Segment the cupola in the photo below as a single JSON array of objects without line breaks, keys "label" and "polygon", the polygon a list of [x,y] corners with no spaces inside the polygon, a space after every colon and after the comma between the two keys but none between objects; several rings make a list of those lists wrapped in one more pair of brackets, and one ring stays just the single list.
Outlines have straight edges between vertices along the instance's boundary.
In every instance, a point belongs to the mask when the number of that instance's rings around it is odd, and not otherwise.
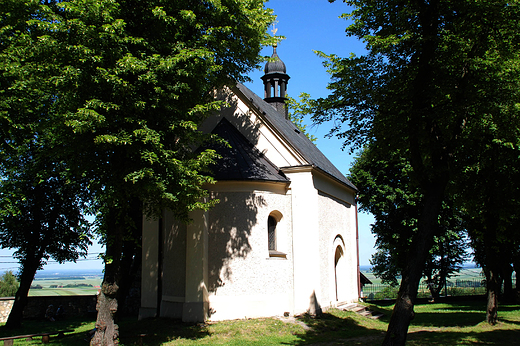
[{"label": "cupola", "polygon": [[287,83],[290,78],[286,73],[286,67],[282,60],[279,57],[277,53],[277,46],[273,45],[273,53],[271,57],[271,61],[267,62],[264,69],[264,76],[261,77],[264,84],[264,100],[273,106],[276,110],[287,118],[288,114],[286,103]]}]

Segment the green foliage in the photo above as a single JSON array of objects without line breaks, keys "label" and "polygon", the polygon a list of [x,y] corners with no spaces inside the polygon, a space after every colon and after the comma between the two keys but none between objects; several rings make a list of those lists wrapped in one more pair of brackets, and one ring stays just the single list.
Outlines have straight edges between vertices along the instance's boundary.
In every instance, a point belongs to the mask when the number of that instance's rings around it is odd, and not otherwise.
[{"label": "green foliage", "polygon": [[[133,195],[143,201],[148,215],[160,215],[164,206],[173,210],[182,218],[187,219],[188,212],[195,208],[207,208],[212,204],[201,200],[206,194],[202,185],[213,182],[204,169],[216,157],[212,151],[196,153],[191,149],[207,138],[197,130],[197,125],[210,113],[222,106],[212,98],[214,89],[244,78],[244,74],[258,65],[261,45],[276,41],[265,32],[274,17],[263,6],[263,1],[208,1],[203,3],[148,1],[78,0],[63,2],[26,1],[9,1],[4,13],[2,64],[4,76],[11,82],[5,89],[13,96],[3,95],[2,110],[15,133],[22,123],[50,129],[52,142],[60,158],[66,161],[75,177],[87,179],[101,211],[106,206],[123,207]],[[20,29],[7,24],[11,17]],[[9,111],[19,106],[20,112]],[[43,109],[46,117],[40,117]]]},{"label": "green foliage", "polygon": [[319,123],[334,119],[336,125],[331,131],[331,135],[336,135],[355,151],[369,141],[379,141],[381,150],[410,149],[411,163],[416,173],[415,180],[426,181],[438,173],[436,161],[440,155],[452,155],[441,160],[465,159],[465,155],[456,151],[471,149],[466,141],[480,138],[476,130],[487,132],[489,138],[504,147],[517,148],[519,143],[518,126],[508,126],[519,123],[518,95],[519,53],[517,47],[519,39],[517,17],[519,9],[517,2],[499,1],[474,2],[470,1],[450,1],[422,4],[412,1],[396,1],[376,2],[353,0],[345,3],[353,7],[353,11],[343,17],[353,21],[347,28],[347,35],[356,37],[366,42],[367,55],[343,58],[319,52],[332,78],[329,88],[332,95],[319,101],[313,120]]},{"label": "green foliage", "polygon": [[304,119],[312,114],[313,101],[308,93],[301,93],[299,96],[299,101],[289,96],[287,96],[288,117],[296,126],[311,142],[315,142],[318,139],[307,131],[307,125],[303,123]]},{"label": "green foliage", "polygon": [[[387,283],[394,286],[398,284],[397,277],[401,276],[402,271],[410,260],[411,243],[414,236],[418,231],[418,221],[421,205],[422,193],[412,182],[412,168],[406,157],[399,152],[381,154],[377,147],[373,145],[367,145],[356,159],[351,169],[349,179],[359,188],[360,211],[368,212],[374,215],[375,221],[371,226],[371,231],[376,237],[376,245],[377,251],[372,256],[371,262],[375,275],[382,279],[382,283]],[[465,234],[460,213],[448,202],[444,202],[439,217],[439,231],[435,237],[433,246],[425,264],[424,275],[434,286],[437,293],[443,287],[444,281],[459,270],[462,264],[467,259]]]},{"label": "green foliage", "polygon": [[2,276],[0,280],[0,297],[14,297],[19,286],[19,283],[16,278],[12,271],[6,271]]},{"label": "green foliage", "polygon": [[396,299],[397,297],[398,291],[398,287],[392,286],[386,286],[381,291],[376,293],[374,297],[374,299]]},{"label": "green foliage", "polygon": [[[224,105],[213,97],[217,89],[247,79],[243,76],[263,60],[259,55],[262,46],[276,42],[278,38],[269,36],[266,30],[275,17],[262,0],[220,0],[194,1],[76,0],[65,1],[5,0],[0,8],[0,153],[2,161],[15,163],[20,156],[35,162],[34,169],[24,169],[24,194],[29,195],[32,187],[45,188],[50,181],[60,187],[50,201],[56,202],[66,194],[71,212],[86,211],[96,215],[96,226],[107,246],[105,277],[111,285],[119,280],[123,243],[137,246],[143,210],[147,217],[161,217],[165,208],[173,211],[178,219],[188,221],[190,210],[210,208],[217,201],[208,199],[206,186],[214,182],[207,169],[217,156],[213,150],[199,151],[193,150],[214,137],[198,132],[198,126],[209,114]],[[23,220],[24,213],[16,211],[14,200],[25,201],[6,194],[14,188],[6,183],[2,202]],[[36,205],[43,202],[53,190],[44,190],[30,199]],[[43,234],[52,233],[54,224],[45,219]],[[45,168],[42,179],[35,172],[46,165],[53,168]],[[5,177],[8,168],[2,167],[1,176]]]},{"label": "green foliage", "polygon": [[422,194],[417,222],[417,231],[411,239],[411,255],[404,269],[400,296],[384,345],[404,345],[416,291],[428,256],[438,230],[443,201],[453,182],[463,182],[467,168],[480,163],[479,152],[474,149],[496,144],[502,150],[512,150],[517,159],[520,155],[520,51],[520,4],[516,1],[499,0],[487,1],[382,1],[348,0],[344,3],[352,7],[352,12],[343,16],[351,21],[346,30],[347,34],[366,42],[366,55],[341,58],[333,54],[319,53],[332,78],[329,96],[318,100],[314,118],[315,123],[331,121],[335,124],[330,133],[344,140],[344,145],[356,150],[368,144],[376,146],[382,156],[396,154],[403,155],[411,167],[411,183]]}]

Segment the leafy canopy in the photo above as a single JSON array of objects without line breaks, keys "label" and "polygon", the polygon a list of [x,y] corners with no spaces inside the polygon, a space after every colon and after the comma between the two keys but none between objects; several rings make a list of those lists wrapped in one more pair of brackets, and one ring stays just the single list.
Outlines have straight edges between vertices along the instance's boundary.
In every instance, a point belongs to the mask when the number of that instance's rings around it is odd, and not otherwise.
[{"label": "leafy canopy", "polygon": [[21,1],[9,0],[3,17],[2,60],[4,75],[8,82],[1,112],[9,130],[4,137],[11,137],[23,127],[29,132],[36,131],[36,126],[51,129],[49,142],[77,179],[85,179],[101,209],[112,206],[122,207],[132,198],[141,199],[149,215],[159,215],[165,206],[186,220],[189,210],[211,206],[200,199],[205,195],[204,185],[212,182],[205,169],[215,156],[213,151],[196,152],[192,149],[208,138],[197,130],[198,124],[211,112],[219,109],[223,104],[214,100],[213,92],[224,85],[244,80],[244,75],[261,61],[259,54],[261,46],[276,41],[265,32],[274,17],[259,0],[237,1],[208,0],[195,3],[188,1],[152,1],[78,0],[62,2],[25,0]]}]

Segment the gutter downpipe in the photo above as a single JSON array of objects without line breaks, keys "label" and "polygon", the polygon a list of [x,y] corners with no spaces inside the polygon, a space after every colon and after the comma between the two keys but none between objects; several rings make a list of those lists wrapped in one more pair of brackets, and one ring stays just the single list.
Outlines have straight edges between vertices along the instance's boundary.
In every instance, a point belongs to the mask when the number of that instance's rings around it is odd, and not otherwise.
[{"label": "gutter downpipe", "polygon": [[356,243],[357,251],[356,249],[357,255],[357,276],[358,296],[358,300],[362,299],[361,295],[361,291],[360,272],[359,249],[359,240],[358,219],[358,196],[356,196],[355,201],[355,211],[356,231]]},{"label": "gutter downpipe", "polygon": [[162,296],[163,271],[163,216],[158,221],[158,260],[157,258],[158,264],[157,289],[157,300],[156,317],[160,317],[161,312]]}]

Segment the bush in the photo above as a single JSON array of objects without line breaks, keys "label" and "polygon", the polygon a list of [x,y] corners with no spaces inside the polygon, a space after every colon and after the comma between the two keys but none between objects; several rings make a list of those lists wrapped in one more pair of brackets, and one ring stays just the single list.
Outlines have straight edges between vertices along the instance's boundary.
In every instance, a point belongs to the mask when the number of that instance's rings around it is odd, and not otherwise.
[{"label": "bush", "polygon": [[392,299],[396,299],[398,294],[399,287],[397,286],[394,287],[390,286],[386,286],[384,289],[379,292],[376,293],[374,297],[376,299],[383,299],[387,298]]},{"label": "bush", "polygon": [[0,296],[3,297],[10,297],[15,296],[16,293],[19,287],[19,283],[16,278],[12,271],[6,271],[0,280]]}]

